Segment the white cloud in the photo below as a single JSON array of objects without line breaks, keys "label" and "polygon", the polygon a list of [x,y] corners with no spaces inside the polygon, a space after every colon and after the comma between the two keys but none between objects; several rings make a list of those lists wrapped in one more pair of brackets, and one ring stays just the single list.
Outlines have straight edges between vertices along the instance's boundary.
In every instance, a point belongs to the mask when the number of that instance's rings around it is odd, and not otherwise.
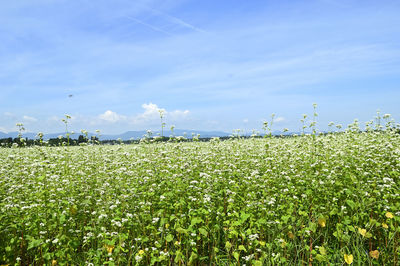
[{"label": "white cloud", "polygon": [[165,109],[161,108],[159,108],[156,104],[150,103],[148,104],[144,103],[146,104],[142,104],[142,109],[143,107],[145,111],[141,114],[139,114],[136,118],[140,119],[149,120],[157,118],[159,118],[160,114],[159,111],[161,111],[165,114],[164,115],[167,113]]},{"label": "white cloud", "polygon": [[23,119],[24,121],[29,122],[35,122],[38,120],[36,118],[25,115],[24,114]]},{"label": "white cloud", "polygon": [[[90,132],[94,132],[94,130],[99,129],[104,134],[117,134],[122,133],[128,130],[143,130],[148,129],[155,130],[159,130],[160,126],[160,115],[159,110],[164,111],[164,117],[163,122],[165,122],[167,128],[174,124],[178,129],[190,121],[190,111],[177,109],[168,111],[165,109],[160,107],[156,104],[150,103],[141,104],[142,111],[134,114],[123,114],[111,110],[107,110],[99,114],[89,115],[79,114],[75,113],[72,117],[68,124],[68,130],[78,132],[82,129],[88,130]],[[49,133],[65,131],[65,125],[61,122],[62,116],[57,116],[53,115],[44,120],[46,127]]]},{"label": "white cloud", "polygon": [[244,123],[248,123],[250,121],[247,119],[248,118],[244,119],[243,120]]},{"label": "white cloud", "polygon": [[190,111],[188,110],[183,110],[185,111],[180,110],[176,110],[168,113],[168,117],[173,120],[186,118],[190,113]]},{"label": "white cloud", "polygon": [[275,123],[280,123],[285,121],[286,119],[283,117],[278,117],[275,119],[274,120]]},{"label": "white cloud", "polygon": [[167,111],[167,110],[163,108],[159,108],[157,105],[150,102],[150,103],[146,104],[146,103],[141,105],[144,110],[144,112],[133,117],[132,122],[135,124],[149,122],[159,121],[160,119],[160,111],[162,111],[165,119],[171,122],[183,119],[187,117],[191,111],[187,110],[179,110]]},{"label": "white cloud", "polygon": [[126,116],[120,115],[115,112],[111,111],[112,110],[108,110],[104,113],[99,115],[98,117],[102,120],[113,123],[126,119]]},{"label": "white cloud", "polygon": [[[100,125],[104,123],[128,123],[135,126],[142,128],[147,128],[159,125],[160,119],[160,111],[164,112],[163,113],[163,121],[169,124],[181,121],[187,118],[190,113],[190,110],[175,110],[169,111],[154,104],[150,102],[142,104],[143,111],[140,113],[128,116],[126,115],[119,114],[113,111],[108,110],[102,114],[98,115],[95,119],[88,121],[90,125]],[[85,120],[85,118],[81,116],[80,120]]]}]

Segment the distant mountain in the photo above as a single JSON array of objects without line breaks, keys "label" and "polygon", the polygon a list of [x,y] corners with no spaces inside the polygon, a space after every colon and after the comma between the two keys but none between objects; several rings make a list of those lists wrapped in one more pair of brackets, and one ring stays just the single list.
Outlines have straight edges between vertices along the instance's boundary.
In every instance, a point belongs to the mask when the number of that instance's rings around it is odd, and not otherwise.
[{"label": "distant mountain", "polygon": [[[228,136],[232,134],[220,131],[202,131],[192,130],[174,129],[174,136],[186,136],[186,138],[192,138],[192,134],[200,134],[200,138],[223,137]],[[120,138],[123,140],[138,139],[142,138],[143,136],[147,134],[147,131],[143,130],[141,131],[128,131],[124,133],[112,135],[110,134],[101,135],[99,140],[116,140]],[[8,133],[0,132],[0,138],[8,138],[10,137],[15,138],[18,136],[18,132],[10,132]],[[56,133],[44,134],[44,139],[46,140],[52,138],[56,138],[61,135],[65,137],[65,132],[61,133]],[[38,133],[23,133],[23,137],[30,139],[35,139]],[[70,138],[77,139],[81,133],[76,131],[75,134],[70,135]],[[152,131],[152,137],[161,135],[161,131]],[[168,137],[171,135],[171,131],[167,130],[164,132],[164,136]],[[93,133],[88,133],[89,138],[92,136],[97,136]]]},{"label": "distant mountain", "polygon": [[[195,134],[200,134],[201,139],[202,138],[219,137],[229,136],[230,134],[225,132],[219,131],[199,131],[193,130],[175,129],[174,131],[174,135],[177,136],[186,136],[186,138],[192,138],[192,133]],[[146,135],[147,131],[142,130],[144,131],[128,131],[124,133],[117,135],[101,135],[100,140],[115,140],[119,138],[123,139],[121,140],[139,139]],[[161,131],[152,131],[152,136],[161,136]],[[169,137],[172,133],[168,130],[169,131],[164,131],[164,136]]]}]

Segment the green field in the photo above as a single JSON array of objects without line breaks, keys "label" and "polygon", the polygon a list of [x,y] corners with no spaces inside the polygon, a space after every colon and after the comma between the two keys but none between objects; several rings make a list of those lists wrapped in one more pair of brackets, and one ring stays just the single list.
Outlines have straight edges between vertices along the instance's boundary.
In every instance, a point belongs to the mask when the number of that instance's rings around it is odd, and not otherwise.
[{"label": "green field", "polygon": [[103,146],[0,148],[0,264],[19,265],[33,264],[62,265],[190,265],[309,265],[342,265],[348,263],[359,265],[400,265],[400,135],[391,131],[351,132],[280,138],[273,137],[244,139],[238,138],[225,141],[166,143]]}]

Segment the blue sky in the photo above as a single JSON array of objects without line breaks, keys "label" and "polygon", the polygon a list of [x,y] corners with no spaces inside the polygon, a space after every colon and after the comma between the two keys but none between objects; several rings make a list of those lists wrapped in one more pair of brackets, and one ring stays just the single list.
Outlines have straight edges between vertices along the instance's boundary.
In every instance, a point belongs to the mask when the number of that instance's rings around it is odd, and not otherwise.
[{"label": "blue sky", "polygon": [[324,131],[330,121],[347,125],[357,118],[363,123],[373,118],[377,109],[390,114],[396,119],[400,120],[400,1],[315,0],[301,1],[177,0],[99,0],[95,1],[83,0],[2,1],[0,10],[0,131],[7,132],[16,130],[15,123],[22,122],[29,132],[62,132],[64,128],[61,120],[64,114],[71,114],[70,128],[76,131],[100,129],[104,133],[121,133],[128,130],[159,129],[158,109],[164,109],[167,128],[172,125],[182,129],[231,131],[239,128],[244,130],[261,129],[263,121],[276,113],[275,130],[286,128],[297,132],[301,126],[300,120],[303,113],[312,115],[312,103],[318,103],[318,127]]}]

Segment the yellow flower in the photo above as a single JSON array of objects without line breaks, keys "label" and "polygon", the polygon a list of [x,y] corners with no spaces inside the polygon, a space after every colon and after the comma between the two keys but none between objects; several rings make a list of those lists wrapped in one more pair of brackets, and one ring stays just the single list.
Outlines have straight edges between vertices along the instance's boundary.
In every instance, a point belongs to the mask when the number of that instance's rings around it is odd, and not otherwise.
[{"label": "yellow flower", "polygon": [[391,212],[387,212],[385,216],[390,219],[394,218],[394,216]]},{"label": "yellow flower", "polygon": [[289,233],[288,231],[288,236],[290,239],[294,239],[295,236],[294,235],[291,231]]},{"label": "yellow flower", "polygon": [[344,254],[344,259],[345,261],[348,265],[352,264],[353,260],[353,255],[349,254],[348,256],[348,254]]},{"label": "yellow flower", "polygon": [[106,245],[104,246],[108,254],[111,254],[113,252],[114,246],[115,245]]},{"label": "yellow flower", "polygon": [[57,261],[53,259],[51,265],[53,266],[57,265]]},{"label": "yellow flower", "polygon": [[366,229],[364,229],[358,228],[358,232],[364,237],[365,237],[367,232]]},{"label": "yellow flower", "polygon": [[146,252],[143,250],[139,250],[138,254],[141,255],[142,255]]},{"label": "yellow flower", "polygon": [[378,250],[373,250],[375,251],[370,251],[369,253],[370,257],[375,258],[373,259],[378,259],[379,258],[379,254],[380,254]]},{"label": "yellow flower", "polygon": [[326,219],[324,218],[318,218],[318,223],[321,227],[325,227],[326,225]]},{"label": "yellow flower", "polygon": [[386,223],[382,223],[382,227],[386,229],[388,229],[388,225]]}]

